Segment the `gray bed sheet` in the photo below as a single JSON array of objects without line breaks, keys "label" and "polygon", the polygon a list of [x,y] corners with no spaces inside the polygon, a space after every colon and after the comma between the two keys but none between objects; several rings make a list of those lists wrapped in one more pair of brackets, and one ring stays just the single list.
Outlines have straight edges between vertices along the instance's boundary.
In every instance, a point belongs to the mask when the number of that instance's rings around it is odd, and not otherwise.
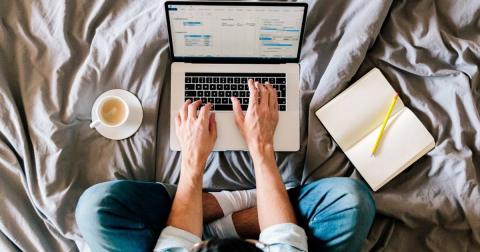
[{"label": "gray bed sheet", "polygon": [[[169,65],[168,38],[162,1],[113,1],[1,0],[0,5],[0,198],[0,251],[82,251],[85,247],[75,223],[74,209],[79,196],[88,187],[99,182],[118,179],[177,182],[180,153],[169,151]],[[277,153],[277,159],[285,184],[292,186],[332,176],[348,176],[362,179],[313,113],[374,66],[380,68],[407,106],[412,109],[435,138],[437,147],[376,193],[377,217],[364,246],[364,251],[480,251],[480,116],[480,1],[431,0],[409,1],[356,0],[308,1],[309,9],[305,38],[301,56],[301,150],[293,153]],[[112,141],[104,138],[89,127],[91,107],[96,97],[105,91],[114,88],[126,89],[139,97],[144,109],[144,121],[138,132],[128,140]],[[223,152],[211,154],[205,174],[204,186],[213,189],[238,189],[254,187],[254,177],[248,152]]]}]

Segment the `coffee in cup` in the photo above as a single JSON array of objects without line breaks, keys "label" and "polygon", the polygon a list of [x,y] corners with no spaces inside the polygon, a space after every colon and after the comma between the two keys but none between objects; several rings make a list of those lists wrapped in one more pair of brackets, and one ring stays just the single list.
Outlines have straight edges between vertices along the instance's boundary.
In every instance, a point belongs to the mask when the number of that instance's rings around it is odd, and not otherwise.
[{"label": "coffee in cup", "polygon": [[99,103],[96,110],[97,120],[92,122],[90,125],[91,128],[94,128],[100,125],[107,127],[119,127],[125,123],[129,115],[129,109],[127,103],[121,98],[117,96],[105,96]]}]

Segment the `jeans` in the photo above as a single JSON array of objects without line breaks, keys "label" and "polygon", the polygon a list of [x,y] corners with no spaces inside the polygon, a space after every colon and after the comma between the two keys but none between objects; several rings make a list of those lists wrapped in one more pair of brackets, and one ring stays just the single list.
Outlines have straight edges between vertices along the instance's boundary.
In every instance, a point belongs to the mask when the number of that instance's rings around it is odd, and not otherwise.
[{"label": "jeans", "polygon": [[[97,184],[87,189],[82,195],[77,205],[75,214],[77,223],[82,235],[93,252],[100,251],[152,251],[161,231],[165,226],[173,200],[163,185],[157,183],[120,180]],[[310,251],[360,251],[374,218],[375,212],[375,203],[369,190],[365,184],[356,180],[348,178],[327,178],[288,190],[289,196],[297,218],[298,224],[304,228],[307,234]]]}]

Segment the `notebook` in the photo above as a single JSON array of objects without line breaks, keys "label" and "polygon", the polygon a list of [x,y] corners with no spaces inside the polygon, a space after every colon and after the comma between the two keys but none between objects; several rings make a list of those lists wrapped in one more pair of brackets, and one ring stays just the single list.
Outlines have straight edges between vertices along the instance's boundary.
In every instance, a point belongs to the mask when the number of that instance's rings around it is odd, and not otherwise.
[{"label": "notebook", "polygon": [[434,148],[435,144],[433,137],[411,110],[407,108],[399,98],[396,103],[390,118],[385,129],[383,136],[374,156],[371,155],[371,151],[392,99],[396,93],[379,69],[374,68],[360,79],[317,111],[316,115],[340,147],[372,189],[376,191],[404,170],[421,157]]}]

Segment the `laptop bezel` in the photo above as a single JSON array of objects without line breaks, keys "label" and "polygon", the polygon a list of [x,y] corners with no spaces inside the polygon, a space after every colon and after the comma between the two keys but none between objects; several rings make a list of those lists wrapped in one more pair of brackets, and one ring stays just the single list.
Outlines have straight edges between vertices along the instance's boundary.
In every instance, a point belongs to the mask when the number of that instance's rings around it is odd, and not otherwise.
[{"label": "laptop bezel", "polygon": [[[308,7],[308,3],[288,2],[240,2],[234,1],[230,2],[204,1],[194,1],[190,2],[184,1],[166,1],[164,4],[165,13],[167,22],[168,35],[171,61],[176,62],[199,63],[243,63],[270,64],[293,63],[298,63],[300,59],[300,55],[303,42],[304,31]],[[295,6],[304,7],[303,17],[299,42],[297,54],[296,58],[282,58],[242,57],[181,57],[175,56],[174,49],[172,43],[172,38],[170,26],[170,20],[168,8],[169,5],[212,5],[235,6],[275,6],[288,7]]]}]

